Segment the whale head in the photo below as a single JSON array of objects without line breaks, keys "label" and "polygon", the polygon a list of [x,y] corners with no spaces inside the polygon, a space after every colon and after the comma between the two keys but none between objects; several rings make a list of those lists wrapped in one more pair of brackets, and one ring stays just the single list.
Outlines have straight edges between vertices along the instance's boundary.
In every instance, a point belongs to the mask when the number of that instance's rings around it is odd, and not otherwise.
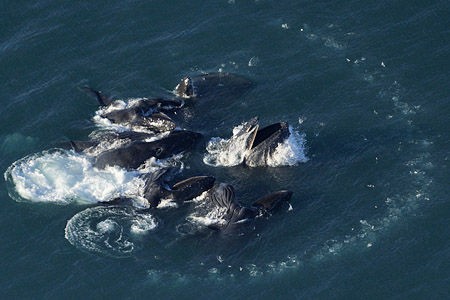
[{"label": "whale head", "polygon": [[192,80],[189,76],[181,79],[180,83],[176,86],[174,92],[178,97],[185,98],[192,98],[196,96],[195,91],[194,85]]},{"label": "whale head", "polygon": [[272,156],[279,144],[284,142],[290,135],[288,123],[286,122],[281,122],[270,125],[258,130],[250,147],[245,158],[245,164],[252,167],[261,166],[266,166],[268,162],[268,159]]}]

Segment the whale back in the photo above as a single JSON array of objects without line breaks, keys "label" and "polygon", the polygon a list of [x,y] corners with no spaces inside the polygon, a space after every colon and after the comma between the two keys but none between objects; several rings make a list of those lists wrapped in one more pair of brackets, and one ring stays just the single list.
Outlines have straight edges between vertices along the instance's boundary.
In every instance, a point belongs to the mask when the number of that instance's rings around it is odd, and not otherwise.
[{"label": "whale back", "polygon": [[148,159],[152,157],[159,159],[163,159],[190,149],[194,146],[201,136],[201,134],[185,130],[181,131],[175,131],[171,133],[166,137],[152,142],[138,141],[133,142],[123,147],[107,151],[102,153],[98,156],[94,165],[96,167],[102,169],[109,165],[110,166],[117,166],[129,169],[136,169],[144,163]]},{"label": "whale back", "polygon": [[191,177],[178,182],[172,186],[171,191],[173,197],[175,201],[179,202],[181,201],[185,201],[193,199],[199,196],[204,192],[208,191],[214,186],[215,178],[211,176],[194,176],[196,177]]}]

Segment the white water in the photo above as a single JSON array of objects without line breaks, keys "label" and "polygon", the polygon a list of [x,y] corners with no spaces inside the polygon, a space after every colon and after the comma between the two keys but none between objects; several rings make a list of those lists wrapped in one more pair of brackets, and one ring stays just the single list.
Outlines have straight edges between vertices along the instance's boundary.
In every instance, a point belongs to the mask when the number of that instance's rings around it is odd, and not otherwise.
[{"label": "white water", "polygon": [[[120,124],[113,123],[102,115],[115,111],[127,109],[131,108],[139,104],[139,102],[147,98],[131,98],[126,101],[122,100],[117,100],[113,101],[110,105],[104,107],[100,107],[96,112],[93,118],[94,123],[98,126],[104,129],[112,130],[120,132],[132,130],[135,131],[153,133],[147,127],[143,126],[134,126],[126,123]],[[155,111],[150,110],[144,115],[150,115]]]},{"label": "white water", "polygon": [[143,208],[148,207],[148,202],[142,197],[145,182],[141,177],[142,173],[153,172],[169,166],[172,161],[159,161],[152,158],[148,160],[143,168],[137,171],[130,171],[117,167],[107,167],[103,171],[93,167],[91,158],[85,155],[63,150],[53,150],[34,154],[19,160],[12,164],[4,174],[5,178],[14,188],[9,192],[16,201],[47,202],[58,204],[80,203],[87,204],[110,201],[118,197],[128,197],[133,199],[134,206]]},{"label": "white water", "polygon": [[225,213],[226,209],[219,208],[209,201],[208,196],[208,192],[204,192],[199,196],[189,201],[190,210],[185,219],[185,221],[177,226],[177,232],[183,235],[191,235],[203,230],[207,227],[213,225],[217,225],[219,226],[225,223],[225,221],[222,217]]},{"label": "white water", "polygon": [[[217,137],[213,137],[208,143],[206,150],[207,152],[204,156],[203,160],[205,164],[216,167],[221,166],[229,167],[238,165],[244,162],[245,157],[247,153],[247,144],[251,133],[243,133],[241,128],[245,127],[246,123],[244,123],[233,128],[233,134],[231,138],[227,139]],[[273,155],[266,160],[266,165],[271,167],[288,166],[293,166],[308,161],[306,154],[306,142],[305,135],[298,132],[291,127],[289,127],[290,137],[282,143],[279,143]]]},{"label": "white water", "polygon": [[241,164],[244,160],[245,156],[247,152],[247,146],[251,137],[253,133],[251,132],[245,132],[244,128],[246,128],[247,122],[245,122],[233,128],[233,136],[229,139],[225,139],[217,137],[214,137],[209,141],[206,149],[208,153],[205,155],[203,160],[206,164],[214,166],[233,166]]},{"label": "white water", "polygon": [[65,237],[71,244],[80,249],[105,255],[116,257],[126,257],[142,247],[140,238],[139,237],[152,231],[158,227],[158,222],[150,213],[139,213],[130,207],[124,206],[110,206],[108,207],[100,206],[86,209],[78,213],[68,221],[65,230]]}]

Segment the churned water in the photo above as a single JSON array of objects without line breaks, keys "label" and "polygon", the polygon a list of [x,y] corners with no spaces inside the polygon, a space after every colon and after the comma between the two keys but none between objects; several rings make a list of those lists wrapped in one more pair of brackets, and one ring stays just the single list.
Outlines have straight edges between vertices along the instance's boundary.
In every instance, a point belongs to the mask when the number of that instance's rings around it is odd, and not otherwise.
[{"label": "churned water", "polygon": [[[0,23],[0,64],[1,84],[0,168],[4,174],[0,196],[0,220],[2,227],[0,290],[4,299],[17,298],[107,297],[112,298],[250,298],[254,299],[293,298],[448,298],[450,279],[449,130],[449,5],[447,1],[416,2],[406,1],[350,2],[324,1],[119,1],[104,3],[60,3],[50,0],[27,3],[21,1],[2,3]],[[203,141],[191,152],[173,162],[151,161],[145,170],[127,171],[114,167],[100,171],[92,167],[92,158],[56,148],[63,142],[86,139],[100,126],[109,126],[98,119],[98,104],[78,88],[89,85],[122,100],[169,95],[182,77],[204,72],[232,72],[249,78],[256,84],[249,92],[237,98],[199,101],[188,110],[179,127],[203,133]],[[286,189],[294,191],[290,206],[283,207],[269,218],[261,218],[241,236],[226,236],[201,227],[216,216],[198,214],[203,207],[202,196],[182,208],[166,198],[161,208],[145,213],[126,206],[96,206],[96,202],[118,196],[134,197],[137,206],[143,206],[141,173],[166,164],[176,164],[182,172],[178,176],[210,175],[235,187],[237,200],[247,204],[272,191]],[[270,167],[250,168],[235,164],[241,157],[228,155],[224,148],[238,126],[257,115],[262,125],[288,121],[292,139],[280,147]]]}]

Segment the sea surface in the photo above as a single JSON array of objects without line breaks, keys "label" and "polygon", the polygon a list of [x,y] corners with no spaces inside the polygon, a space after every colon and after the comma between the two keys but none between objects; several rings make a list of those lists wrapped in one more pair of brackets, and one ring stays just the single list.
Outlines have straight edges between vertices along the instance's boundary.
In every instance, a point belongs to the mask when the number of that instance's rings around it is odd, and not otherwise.
[{"label": "sea surface", "polygon": [[[0,7],[0,169],[4,179],[0,181],[0,223],[2,229],[0,247],[0,295],[2,299],[54,299],[69,298],[228,299],[444,299],[450,297],[450,201],[449,196],[450,124],[450,22],[448,1],[184,1],[41,1],[3,1]],[[85,176],[77,200],[104,196],[99,184],[127,182],[128,174],[108,174],[96,181],[84,173],[85,162],[75,155],[55,149],[60,142],[86,139],[98,127],[93,120],[99,104],[78,88],[89,85],[120,99],[168,95],[183,76],[210,72],[231,72],[251,79],[255,87],[237,99],[198,101],[181,127],[202,133],[204,138],[196,149],[182,158],[182,176],[209,175],[234,186],[238,200],[247,204],[272,191],[286,189],[293,191],[291,205],[258,222],[258,228],[238,237],[205,230],[190,232],[186,207],[171,207],[147,214],[137,213],[130,207],[101,208],[88,201],[59,201],[66,189],[81,172]],[[254,168],[205,164],[207,142],[216,137],[230,138],[233,128],[256,115],[264,126],[285,120],[299,139],[301,158],[288,165]],[[18,164],[24,166],[21,176],[25,185],[19,187],[11,179],[11,169]],[[128,237],[102,237],[125,224],[129,225]],[[54,184],[39,190],[27,182],[44,177]],[[102,212],[117,217],[118,221],[107,221]],[[16,196],[20,188],[30,199]],[[100,240],[88,240],[94,230]],[[38,173],[40,166],[47,167],[47,174]],[[88,222],[98,218],[96,225]]]}]

